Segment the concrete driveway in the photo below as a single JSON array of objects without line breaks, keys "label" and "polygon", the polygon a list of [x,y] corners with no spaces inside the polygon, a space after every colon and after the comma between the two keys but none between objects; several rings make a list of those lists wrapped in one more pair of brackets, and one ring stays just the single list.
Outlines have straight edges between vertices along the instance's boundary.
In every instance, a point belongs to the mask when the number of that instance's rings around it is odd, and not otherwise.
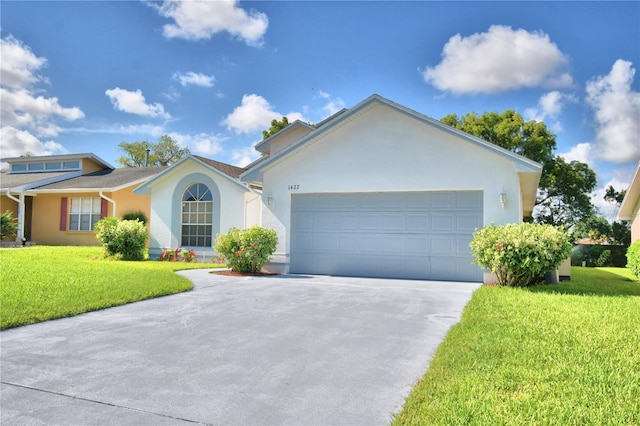
[{"label": "concrete driveway", "polygon": [[313,276],[285,276],[234,278],[210,274],[206,269],[180,272],[195,283],[194,291],[1,332],[1,425],[36,424],[77,424],[159,425],[165,424],[312,425],[348,424],[359,425],[387,424],[401,407],[414,382],[422,376],[443,337],[460,316],[463,307],[479,284]]}]

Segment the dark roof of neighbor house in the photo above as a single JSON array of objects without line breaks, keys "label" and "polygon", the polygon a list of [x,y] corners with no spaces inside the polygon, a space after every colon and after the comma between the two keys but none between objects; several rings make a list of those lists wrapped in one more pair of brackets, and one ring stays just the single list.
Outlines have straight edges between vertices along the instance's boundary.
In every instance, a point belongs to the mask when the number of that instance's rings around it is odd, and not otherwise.
[{"label": "dark roof of neighbor house", "polygon": [[123,168],[109,169],[99,171],[63,181],[41,186],[33,190],[50,192],[70,190],[73,189],[91,189],[95,190],[99,189],[103,190],[119,188],[145,180],[156,175],[168,167],[127,167]]},{"label": "dark roof of neighbor house", "polygon": [[8,172],[0,172],[0,190],[5,191],[11,188],[23,187],[26,186],[31,187],[38,186],[38,182],[42,182],[47,183],[53,180],[64,179],[67,175],[69,179],[77,175],[77,172],[62,171],[58,172],[21,173],[12,174]]},{"label": "dark roof of neighbor house", "polygon": [[246,171],[246,169],[217,161],[209,159],[196,155],[192,155],[192,156],[214,168],[231,177],[237,179],[240,175]]}]

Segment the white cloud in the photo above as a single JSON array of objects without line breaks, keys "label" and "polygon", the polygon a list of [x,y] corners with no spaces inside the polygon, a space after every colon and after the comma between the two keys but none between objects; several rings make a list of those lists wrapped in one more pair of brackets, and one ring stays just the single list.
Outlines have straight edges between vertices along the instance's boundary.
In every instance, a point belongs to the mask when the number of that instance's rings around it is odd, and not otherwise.
[{"label": "white cloud", "polygon": [[331,100],[323,107],[323,112],[327,113],[326,114],[325,118],[331,116],[345,107],[345,105],[344,101],[340,98],[336,98]]},{"label": "white cloud", "polygon": [[568,61],[566,57],[550,39],[547,35],[541,32],[529,32],[522,29],[514,30],[510,27],[494,25],[485,33],[477,33],[463,38],[459,33],[449,39],[443,49],[441,62],[434,67],[427,67],[423,72],[423,76],[427,82],[444,91],[450,91],[457,94],[483,92],[492,94],[527,87],[565,87],[572,84],[572,77],[565,70]]},{"label": "white cloud", "polygon": [[613,186],[616,191],[620,191],[629,187],[629,181],[624,182],[615,177],[613,177],[603,185],[599,187],[591,194],[593,205],[598,209],[599,213],[610,221],[615,221],[619,210],[618,206],[604,200],[606,190],[609,186]]},{"label": "white cloud", "polygon": [[162,126],[146,124],[138,125],[128,125],[114,124],[106,127],[95,127],[91,128],[87,127],[79,127],[66,129],[67,132],[84,133],[94,134],[92,133],[111,134],[136,135],[149,135],[154,137],[158,137],[166,133],[165,128]]},{"label": "white cloud", "polygon": [[640,160],[640,92],[634,91],[631,86],[635,72],[631,62],[617,59],[608,75],[596,77],[587,83],[586,87],[588,104],[593,108],[595,117],[596,137],[595,142],[597,146],[598,158],[617,163],[636,162]]},{"label": "white cloud", "polygon": [[557,120],[564,106],[568,102],[576,102],[575,96],[557,91],[552,91],[541,96],[536,107],[526,109],[524,115],[527,120],[533,120],[541,122],[546,122],[553,131],[558,132],[562,130],[562,127],[558,120]]},{"label": "white cloud", "polygon": [[0,128],[0,151],[5,158],[14,157],[26,154],[37,155],[44,155],[63,154],[67,152],[63,146],[53,141],[47,141],[43,142],[28,131],[18,129],[11,126],[4,126]]},{"label": "white cloud", "polygon": [[147,104],[144,96],[140,90],[131,91],[117,87],[116,88],[106,90],[105,93],[110,99],[115,109],[125,112],[150,117],[159,117],[167,119],[171,117],[169,114],[164,111],[163,105],[158,103],[152,104]]},{"label": "white cloud", "polygon": [[286,115],[290,122],[297,120],[306,121],[300,112],[292,112],[288,114],[283,114],[276,112],[266,99],[261,96],[254,94],[249,95],[244,95],[240,106],[236,107],[222,122],[228,129],[233,130],[237,133],[249,133],[256,132],[268,129],[272,120],[279,120]]},{"label": "white cloud", "polygon": [[580,143],[575,146],[571,148],[569,152],[558,154],[558,156],[563,157],[566,162],[577,161],[588,164],[592,164],[593,156],[591,143]]},{"label": "white cloud", "polygon": [[176,73],[173,75],[173,79],[179,82],[183,86],[191,85],[195,85],[205,87],[213,87],[215,80],[214,76],[210,76],[200,73],[190,72],[184,73]]},{"label": "white cloud", "polygon": [[244,167],[249,164],[256,160],[260,157],[260,153],[255,150],[252,146],[238,149],[232,151],[231,157],[233,164],[239,167]]},{"label": "white cloud", "polygon": [[84,118],[84,112],[78,107],[62,107],[57,97],[47,97],[43,89],[35,87],[38,83],[48,83],[46,77],[38,74],[47,62],[46,58],[36,56],[29,47],[10,35],[0,39],[0,96],[1,100],[0,104],[1,142],[3,156],[13,156],[27,153],[42,155],[65,152],[64,148],[54,141],[40,141],[40,137],[50,138],[58,136],[64,130],[58,124],[59,120],[72,121]]},{"label": "white cloud", "polygon": [[13,89],[18,89],[28,87],[44,79],[36,73],[46,64],[46,59],[35,55],[30,48],[12,36],[10,35],[5,38],[0,39],[0,57],[3,59],[0,62],[0,80],[3,86],[7,86]]},{"label": "white cloud", "polygon": [[176,133],[172,133],[168,135],[181,144],[179,145],[188,147],[194,153],[209,155],[214,155],[218,153],[222,150],[221,143],[226,139],[220,136],[205,133],[201,133],[196,135],[189,135]]},{"label": "white cloud", "polygon": [[266,14],[252,10],[248,12],[238,6],[238,1],[234,0],[200,1],[181,1],[167,0],[158,6],[152,5],[163,17],[172,19],[174,23],[164,25],[163,30],[166,38],[180,38],[188,40],[196,40],[209,39],[216,34],[225,31],[234,36],[245,41],[248,45],[257,46],[261,45],[268,26],[268,18]]}]

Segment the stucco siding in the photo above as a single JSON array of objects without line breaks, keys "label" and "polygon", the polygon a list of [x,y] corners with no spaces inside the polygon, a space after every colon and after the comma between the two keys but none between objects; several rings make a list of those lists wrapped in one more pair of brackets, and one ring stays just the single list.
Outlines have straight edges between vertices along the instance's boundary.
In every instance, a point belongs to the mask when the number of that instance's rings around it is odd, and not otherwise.
[{"label": "stucco siding", "polygon": [[[63,245],[96,246],[101,245],[96,238],[94,231],[74,231],[68,229],[64,231],[60,230],[61,201],[64,196],[70,199],[76,197],[88,197],[99,198],[99,192],[76,192],[64,194],[38,194],[33,197],[32,240],[38,244],[49,245]],[[150,197],[143,195],[135,195],[131,192],[135,186],[131,186],[112,193],[106,192],[105,196],[112,199],[116,202],[116,216],[121,217],[127,213],[142,210],[149,218],[150,214]],[[107,203],[107,216],[113,216],[113,204]]]},{"label": "stucco siding", "polygon": [[[150,257],[157,257],[163,249],[170,248],[183,247],[181,243],[181,210],[183,193],[193,184],[202,183],[208,187],[213,197],[213,221],[212,232],[214,241],[217,234],[234,227],[245,228],[245,202],[250,201],[245,198],[246,190],[234,182],[194,161],[187,161],[179,167],[169,171],[150,185],[151,195],[151,235],[149,251]],[[201,248],[195,249],[205,255],[213,255],[212,247]]]},{"label": "stucco siding", "polygon": [[640,202],[638,202],[638,203],[635,207],[635,213],[632,219],[631,224],[631,241],[632,243],[638,240],[640,240]]},{"label": "stucco siding", "polygon": [[273,155],[300,139],[311,132],[311,129],[300,126],[289,130],[281,136],[271,142],[269,146],[270,148],[270,154]]},{"label": "stucco siding", "polygon": [[[483,224],[519,222],[521,217],[519,179],[511,161],[488,150],[390,108],[375,104],[349,120],[344,122],[293,152],[282,160],[269,165],[263,172],[264,190],[263,200],[272,199],[272,206],[263,205],[263,226],[275,229],[279,237],[279,244],[273,260],[277,263],[287,263],[290,251],[290,243],[287,231],[290,225],[290,201],[292,193],[390,192],[470,190],[483,192]],[[506,193],[507,201],[503,209],[499,200],[500,193]]]}]

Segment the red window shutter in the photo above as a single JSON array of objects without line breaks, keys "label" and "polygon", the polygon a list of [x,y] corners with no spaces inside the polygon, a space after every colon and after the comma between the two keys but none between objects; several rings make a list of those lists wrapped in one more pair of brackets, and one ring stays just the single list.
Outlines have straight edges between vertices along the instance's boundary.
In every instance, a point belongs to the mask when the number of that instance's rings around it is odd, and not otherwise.
[{"label": "red window shutter", "polygon": [[106,199],[102,198],[101,201],[101,208],[100,217],[101,219],[107,216],[108,214],[108,203]]},{"label": "red window shutter", "polygon": [[67,225],[67,211],[68,201],[67,197],[62,197],[61,199],[60,216],[60,231],[66,231]]}]

